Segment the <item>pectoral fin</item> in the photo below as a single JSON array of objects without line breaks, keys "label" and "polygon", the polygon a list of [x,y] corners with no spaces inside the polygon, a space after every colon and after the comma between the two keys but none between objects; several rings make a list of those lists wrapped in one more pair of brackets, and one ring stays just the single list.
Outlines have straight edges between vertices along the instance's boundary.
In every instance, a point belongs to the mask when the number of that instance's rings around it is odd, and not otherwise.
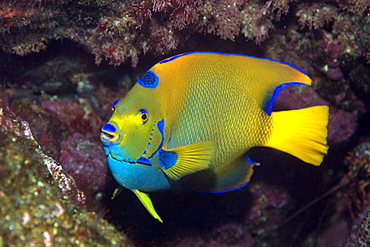
[{"label": "pectoral fin", "polygon": [[163,149],[159,151],[159,160],[161,167],[163,171],[170,179],[174,180],[178,180],[184,176],[209,168],[211,160],[214,156],[215,150],[215,146],[213,142],[209,141],[199,142],[184,146],[168,150],[163,150]]},{"label": "pectoral fin", "polygon": [[158,220],[162,223],[164,222],[162,220],[155,210],[151,200],[148,194],[140,191],[138,190],[132,190],[139,199],[143,205],[147,210],[154,218]]}]

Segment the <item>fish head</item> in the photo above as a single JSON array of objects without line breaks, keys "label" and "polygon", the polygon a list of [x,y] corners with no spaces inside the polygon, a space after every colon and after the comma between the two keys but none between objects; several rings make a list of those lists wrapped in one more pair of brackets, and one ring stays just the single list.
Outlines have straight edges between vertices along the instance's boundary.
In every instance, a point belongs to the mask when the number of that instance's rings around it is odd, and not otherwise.
[{"label": "fish head", "polygon": [[117,101],[112,104],[114,113],[111,118],[102,128],[100,137],[103,144],[103,148],[107,155],[109,155],[116,160],[131,163],[138,163],[151,164],[150,160],[163,145],[164,135],[163,129],[164,127],[164,120],[159,116],[157,108],[148,102],[148,97],[141,98],[133,89],[123,100]]}]

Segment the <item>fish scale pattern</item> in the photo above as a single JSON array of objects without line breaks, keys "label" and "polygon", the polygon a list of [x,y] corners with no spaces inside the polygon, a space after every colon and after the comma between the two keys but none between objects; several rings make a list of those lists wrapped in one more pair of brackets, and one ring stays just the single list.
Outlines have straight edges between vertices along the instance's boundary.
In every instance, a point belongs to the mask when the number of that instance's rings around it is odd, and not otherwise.
[{"label": "fish scale pattern", "polygon": [[[216,167],[216,166],[235,161],[235,157],[239,157],[247,151],[251,146],[261,145],[266,142],[270,133],[271,123],[268,115],[260,109],[258,104],[253,99],[251,92],[248,91],[244,83],[239,83],[229,84],[226,78],[232,79],[228,75],[210,76],[206,74],[203,78],[214,78],[211,80],[203,80],[193,81],[190,85],[188,96],[184,99],[187,103],[180,113],[182,121],[180,122],[176,132],[172,136],[174,141],[172,145],[177,147],[203,141],[214,141],[216,145],[216,154],[211,166]],[[214,70],[207,73],[215,74]],[[267,126],[261,129],[261,125]],[[259,125],[259,129],[254,127]]]}]

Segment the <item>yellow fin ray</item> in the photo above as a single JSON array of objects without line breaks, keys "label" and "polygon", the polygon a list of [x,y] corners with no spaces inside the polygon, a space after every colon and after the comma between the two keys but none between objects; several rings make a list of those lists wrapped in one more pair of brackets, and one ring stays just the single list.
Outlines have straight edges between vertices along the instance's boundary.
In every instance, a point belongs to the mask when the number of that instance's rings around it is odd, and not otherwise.
[{"label": "yellow fin ray", "polygon": [[152,216],[154,218],[158,220],[162,223],[163,223],[163,221],[157,213],[148,194],[140,191],[138,190],[133,190],[133,191],[138,198],[141,202],[143,205]]},{"label": "yellow fin ray", "polygon": [[113,200],[114,199],[122,192],[123,188],[124,187],[120,186],[115,189],[111,198]]},{"label": "yellow fin ray", "polygon": [[316,106],[297,110],[274,112],[272,114],[272,133],[270,139],[265,146],[271,147],[288,153],[300,159],[305,162],[318,166],[320,165],[324,157],[327,153],[328,148],[326,139],[327,135],[328,113],[328,106]]},{"label": "yellow fin ray", "polygon": [[210,161],[214,156],[215,150],[215,146],[214,142],[209,141],[199,142],[164,151],[176,153],[177,159],[174,165],[166,169],[163,169],[163,171],[170,179],[174,180],[178,180],[184,176],[200,171],[204,170],[209,168]]}]

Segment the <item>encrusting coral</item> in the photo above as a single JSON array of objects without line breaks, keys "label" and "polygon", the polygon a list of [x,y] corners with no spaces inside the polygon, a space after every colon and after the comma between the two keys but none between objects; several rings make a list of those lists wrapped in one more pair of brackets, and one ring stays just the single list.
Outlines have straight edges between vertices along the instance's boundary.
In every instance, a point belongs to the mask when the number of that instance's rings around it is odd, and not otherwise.
[{"label": "encrusting coral", "polygon": [[7,105],[5,100],[1,97],[0,102],[0,194],[0,246],[54,246],[58,245],[69,246],[77,245],[84,246],[133,246],[126,236],[119,232],[98,214],[94,212],[89,212],[81,206],[86,204],[84,193],[78,189],[73,177],[67,174],[59,164],[52,158],[45,154],[35,139],[27,121],[21,120]]},{"label": "encrusting coral", "polygon": [[[297,22],[301,28],[318,29],[348,13],[360,16],[365,12],[370,5],[369,0],[359,1],[346,1],[313,3],[308,1],[274,0],[267,1],[259,0],[248,1],[244,0],[188,0],[184,1],[176,0],[132,0],[128,1],[110,0],[84,1],[16,1],[4,0],[0,5],[0,19],[2,23],[0,45],[4,51],[23,56],[32,52],[37,52],[46,49],[49,40],[60,39],[67,39],[75,41],[89,49],[96,57],[95,61],[99,64],[103,60],[108,60],[110,64],[117,66],[129,60],[134,68],[138,63],[140,54],[152,53],[157,54],[167,54],[173,50],[184,45],[184,41],[196,34],[214,34],[223,39],[233,40],[238,36],[243,35],[248,39],[260,43],[267,39],[280,24],[288,13],[297,16]],[[362,47],[368,52],[370,48],[366,45]]]},{"label": "encrusting coral", "polygon": [[[197,245],[238,246],[305,246],[316,242],[318,246],[340,245],[357,246],[361,226],[360,244],[366,243],[368,236],[368,173],[365,168],[368,161],[368,139],[359,137],[369,135],[370,83],[369,0],[341,0],[319,1],[296,0],[114,0],[3,0],[0,4],[0,95],[0,171],[1,177],[0,202],[0,243],[23,244],[22,239],[33,240],[38,244],[47,246],[53,242],[113,245],[122,240],[122,234],[118,234],[102,217],[145,246],[193,246]],[[329,136],[329,154],[318,169],[301,165],[285,156],[260,155],[265,158],[247,188],[225,194],[155,193],[151,195],[166,219],[165,224],[154,222],[137,202],[126,195],[109,200],[116,185],[109,173],[99,137],[101,127],[109,115],[112,102],[125,96],[128,90],[144,71],[163,58],[186,51],[201,50],[241,53],[286,61],[308,72],[313,80],[313,87],[284,88],[276,101],[276,111],[322,104],[330,105]],[[336,186],[337,181],[344,181],[343,186],[296,217],[284,224],[287,218],[305,204]]]}]

